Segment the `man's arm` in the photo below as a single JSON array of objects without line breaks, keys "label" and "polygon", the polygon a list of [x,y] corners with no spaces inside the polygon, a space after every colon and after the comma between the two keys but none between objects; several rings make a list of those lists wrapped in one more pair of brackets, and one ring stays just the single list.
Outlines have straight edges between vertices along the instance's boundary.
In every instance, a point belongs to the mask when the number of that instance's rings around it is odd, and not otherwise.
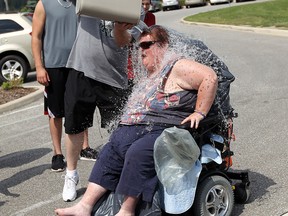
[{"label": "man's arm", "polygon": [[49,77],[43,65],[41,56],[42,50],[42,37],[45,24],[46,14],[41,0],[37,3],[37,4],[34,12],[32,26],[32,42],[31,40],[32,51],[35,63],[36,69],[37,81],[41,84],[45,86],[49,85]]},{"label": "man's arm", "polygon": [[130,42],[132,38],[131,34],[127,31],[130,29],[135,25],[129,23],[125,23],[115,22],[114,28],[113,31],[113,35],[118,46],[122,47],[128,45]]},{"label": "man's arm", "polygon": [[115,22],[114,31],[113,29],[113,34],[115,38],[116,43],[121,47],[125,46],[131,43],[131,41],[139,40],[138,39],[138,38],[143,31],[144,29],[148,29],[148,26],[144,23],[145,15],[145,11],[143,7],[143,5],[141,8],[140,21],[136,24],[125,23]]}]

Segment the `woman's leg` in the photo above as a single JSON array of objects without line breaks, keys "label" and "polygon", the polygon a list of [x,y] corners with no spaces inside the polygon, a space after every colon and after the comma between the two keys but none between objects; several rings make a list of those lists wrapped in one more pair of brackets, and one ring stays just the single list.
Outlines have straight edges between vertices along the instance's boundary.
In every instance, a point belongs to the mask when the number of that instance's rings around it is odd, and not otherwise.
[{"label": "woman's leg", "polygon": [[[118,180],[122,170],[125,154],[130,145],[137,137],[137,132],[132,130],[131,127],[120,127],[115,130],[112,134],[109,142],[105,145],[100,153],[99,157],[95,164],[93,168],[89,179],[89,183],[86,191],[83,197],[79,203],[74,206],[69,208],[57,209],[55,211],[56,214],[62,216],[69,216],[67,215],[76,216],[86,216],[91,215],[91,212],[95,204],[104,194],[108,190],[115,190],[118,183]],[[127,199],[126,205],[131,206],[134,199]],[[120,147],[121,143],[123,145]]]},{"label": "woman's leg", "polygon": [[155,126],[151,127],[144,128],[142,135],[136,140],[132,144],[128,150],[125,155],[125,160],[119,183],[117,187],[116,193],[122,194],[126,195],[125,199],[117,216],[134,216],[137,203],[139,199],[141,199],[146,202],[152,202],[154,194],[157,188],[158,180],[154,165],[153,153],[155,140],[157,139],[164,129],[163,127]]},{"label": "woman's leg", "polygon": [[104,145],[94,166],[89,178],[89,182],[94,182],[92,183],[98,184],[110,191],[115,191],[118,184],[120,175],[122,171],[126,153],[129,148],[134,141],[138,139],[144,127],[126,126],[121,126],[114,130],[108,143]]},{"label": "woman's leg", "polygon": [[122,205],[120,211],[115,215],[118,216],[133,216],[135,215],[135,211],[137,204],[139,200],[139,198],[135,197],[128,196],[126,197],[125,197]]},{"label": "woman's leg", "polygon": [[85,192],[83,197],[80,202],[73,206],[68,208],[56,209],[55,211],[56,215],[63,216],[91,216],[91,213],[94,206],[97,201],[105,194],[107,190],[101,186],[90,182],[88,185],[87,189]]}]

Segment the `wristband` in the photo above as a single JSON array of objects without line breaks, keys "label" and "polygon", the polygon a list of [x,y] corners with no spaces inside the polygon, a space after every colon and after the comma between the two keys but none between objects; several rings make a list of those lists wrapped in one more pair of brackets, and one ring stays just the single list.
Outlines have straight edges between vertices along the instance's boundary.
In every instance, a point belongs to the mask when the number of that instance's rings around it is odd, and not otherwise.
[{"label": "wristband", "polygon": [[199,114],[204,118],[206,118],[206,115],[203,113],[199,111],[195,110],[194,111],[194,112]]}]

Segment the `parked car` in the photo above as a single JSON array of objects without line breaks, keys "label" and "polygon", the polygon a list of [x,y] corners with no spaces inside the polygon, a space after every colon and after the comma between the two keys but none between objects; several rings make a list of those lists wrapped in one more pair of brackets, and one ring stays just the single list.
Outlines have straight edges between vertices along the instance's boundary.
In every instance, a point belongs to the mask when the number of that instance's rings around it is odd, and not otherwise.
[{"label": "parked car", "polygon": [[257,1],[255,0],[235,0],[236,2],[236,3],[248,1]]},{"label": "parked car", "polygon": [[185,6],[186,8],[190,8],[192,6],[196,6],[201,5],[205,6],[203,5],[207,5],[207,0],[185,0]]},{"label": "parked car", "polygon": [[230,3],[234,1],[232,0],[209,0],[207,1],[211,4],[210,5],[221,3]]},{"label": "parked car", "polygon": [[165,11],[171,9],[180,9],[181,7],[180,1],[178,0],[163,0],[162,5],[162,10]]},{"label": "parked car", "polygon": [[4,13],[0,15],[0,82],[4,82],[10,80],[23,78],[24,82],[28,72],[35,69],[35,65],[32,53],[31,46],[32,20],[31,14],[25,13]]},{"label": "parked car", "polygon": [[149,10],[150,11],[152,12],[159,11],[162,9],[162,1],[160,0],[151,0],[151,4]]}]

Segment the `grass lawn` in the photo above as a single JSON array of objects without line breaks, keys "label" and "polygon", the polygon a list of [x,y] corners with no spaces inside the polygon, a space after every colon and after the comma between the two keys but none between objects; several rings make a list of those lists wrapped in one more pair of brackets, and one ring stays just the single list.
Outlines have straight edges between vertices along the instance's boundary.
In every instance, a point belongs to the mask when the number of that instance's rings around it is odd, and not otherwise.
[{"label": "grass lawn", "polygon": [[204,13],[199,13],[199,14],[187,17],[184,19],[185,21],[196,22],[210,23],[219,24],[236,25],[241,26],[264,27],[274,27],[288,30],[288,0],[273,0],[259,3],[255,2],[255,4],[237,5],[226,8]]}]

